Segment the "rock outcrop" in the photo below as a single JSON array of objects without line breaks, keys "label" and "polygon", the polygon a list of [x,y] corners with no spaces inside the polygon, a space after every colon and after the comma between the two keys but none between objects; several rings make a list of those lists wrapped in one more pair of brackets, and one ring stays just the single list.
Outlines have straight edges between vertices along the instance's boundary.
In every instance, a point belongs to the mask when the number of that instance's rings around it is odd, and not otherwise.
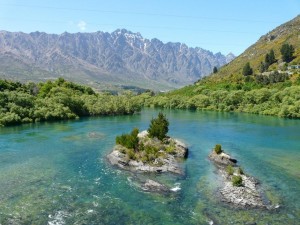
[{"label": "rock outcrop", "polygon": [[[185,159],[188,155],[188,149],[185,144],[175,139],[169,138],[165,139],[163,143],[156,138],[152,139],[147,137],[147,132],[143,131],[138,136],[140,140],[143,144],[145,146],[149,145],[154,146],[159,149],[159,156],[154,159],[150,161],[143,161],[139,159],[130,159],[126,153],[127,149],[120,145],[116,145],[111,153],[107,157],[108,161],[112,164],[122,169],[133,171],[144,172],[156,172],[158,173],[169,172],[182,175],[185,174],[178,162],[179,159]],[[166,149],[171,147],[172,145],[172,151],[167,151]]]},{"label": "rock outcrop", "polygon": [[[258,180],[248,175],[243,172],[239,171],[237,164],[237,160],[232,158],[231,156],[223,152],[219,154],[214,151],[209,155],[209,159],[214,163],[218,170],[218,174],[223,178],[222,186],[218,192],[222,201],[231,204],[235,206],[246,208],[268,208],[266,209],[276,208],[275,206],[271,206],[270,202],[267,199],[263,198],[263,193],[261,190]],[[232,180],[233,176],[240,176],[242,179],[242,184],[238,186],[234,186]],[[230,174],[228,171],[228,166],[232,166],[232,171]]]}]

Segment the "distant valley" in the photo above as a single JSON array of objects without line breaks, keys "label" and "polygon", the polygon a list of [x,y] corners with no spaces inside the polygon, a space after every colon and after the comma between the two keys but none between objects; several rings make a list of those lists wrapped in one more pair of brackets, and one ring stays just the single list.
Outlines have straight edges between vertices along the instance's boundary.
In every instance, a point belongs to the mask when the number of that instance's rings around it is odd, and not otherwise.
[{"label": "distant valley", "polygon": [[0,31],[0,79],[10,79],[24,82],[29,81],[37,82],[55,79],[61,77],[76,82],[89,85],[97,89],[102,90],[132,89],[137,88],[156,90],[168,90],[184,86],[190,84],[211,73],[214,67],[220,67],[228,63],[236,57],[232,54],[224,55],[220,53],[213,54],[212,52],[199,48],[191,48],[182,43],[164,43],[157,39],[145,39],[138,33],[134,33],[123,29],[108,33],[104,32],[86,33],[64,33],[59,35],[40,32],[29,33]]}]

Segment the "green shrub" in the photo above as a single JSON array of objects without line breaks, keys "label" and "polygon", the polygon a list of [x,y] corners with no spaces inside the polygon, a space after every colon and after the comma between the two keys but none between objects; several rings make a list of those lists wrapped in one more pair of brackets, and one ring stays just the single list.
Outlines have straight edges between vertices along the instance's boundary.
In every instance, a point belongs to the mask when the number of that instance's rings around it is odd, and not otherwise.
[{"label": "green shrub", "polygon": [[136,158],[135,152],[131,149],[128,149],[126,152],[127,157],[130,159],[135,160]]},{"label": "green shrub", "polygon": [[220,144],[216,144],[216,145],[214,149],[217,155],[218,154],[222,153],[222,148]]},{"label": "green shrub", "polygon": [[147,163],[148,162],[148,158],[147,155],[144,155],[141,159],[141,160],[143,163]]},{"label": "green shrub", "polygon": [[175,150],[175,145],[172,143],[166,147],[165,151],[169,154],[175,154],[176,153]]},{"label": "green shrub", "polygon": [[227,171],[228,175],[233,175],[234,171],[233,167],[230,165],[229,164],[226,168],[226,173]]},{"label": "green shrub", "polygon": [[149,137],[153,138],[156,137],[160,140],[163,140],[166,136],[167,132],[168,134],[168,129],[169,123],[165,115],[161,112],[160,111],[157,118],[152,119],[148,130],[149,136]]},{"label": "green shrub", "polygon": [[243,169],[240,167],[238,169],[238,173],[241,175],[245,174],[244,173]]},{"label": "green shrub", "polygon": [[150,145],[147,145],[143,148],[145,148],[145,153],[149,155],[151,154],[155,154],[156,155],[158,153],[159,149],[154,146]]},{"label": "green shrub", "polygon": [[241,176],[233,176],[232,178],[232,182],[233,186],[239,186],[237,187],[242,186],[242,181],[243,181]]},{"label": "green shrub", "polygon": [[138,150],[138,146],[139,140],[137,136],[139,132],[140,131],[136,128],[134,128],[130,134],[122,134],[121,136],[117,136],[116,139],[116,144],[119,144],[129,149],[131,149]]}]

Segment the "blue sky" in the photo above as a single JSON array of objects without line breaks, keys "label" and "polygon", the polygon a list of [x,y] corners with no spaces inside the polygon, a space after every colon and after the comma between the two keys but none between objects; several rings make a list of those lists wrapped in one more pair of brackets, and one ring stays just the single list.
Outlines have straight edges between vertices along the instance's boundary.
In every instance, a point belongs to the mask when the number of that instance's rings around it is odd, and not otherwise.
[{"label": "blue sky", "polygon": [[25,1],[17,0],[0,0],[0,30],[29,32],[40,31],[59,34],[66,31],[70,33],[103,31],[111,32],[119,28],[124,28],[134,32],[140,32],[145,39],[157,38],[165,42],[180,42],[185,43],[190,47],[200,47],[216,53],[220,51],[224,54],[231,52],[237,55],[241,53],[250,45],[257,41],[259,37],[281,24],[300,14],[300,0],[183,0],[114,0],[98,1],[86,0],[82,1],[58,0],[45,1],[29,0]]}]

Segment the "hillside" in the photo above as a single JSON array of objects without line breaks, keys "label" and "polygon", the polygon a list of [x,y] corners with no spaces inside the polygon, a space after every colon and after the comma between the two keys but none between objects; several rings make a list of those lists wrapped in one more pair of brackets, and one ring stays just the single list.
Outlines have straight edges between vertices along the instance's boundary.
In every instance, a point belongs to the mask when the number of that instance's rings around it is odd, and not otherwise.
[{"label": "hillside", "polygon": [[227,63],[235,57],[231,54],[225,56],[220,53],[213,54],[212,52],[199,48],[191,48],[182,43],[164,43],[157,39],[148,40],[142,37],[140,33],[134,33],[123,29],[109,33],[105,32],[85,33],[64,33],[59,35],[40,32],[27,33],[0,31],[0,79],[12,79],[18,81],[40,81],[51,80],[60,77],[83,84],[87,84],[97,89],[115,89],[133,86],[155,90],[169,90],[193,83],[202,77],[211,73],[214,66],[219,67]]},{"label": "hillside", "polygon": [[279,26],[273,30],[262,36],[256,43],[252,45],[248,48],[239,56],[234,60],[228,64],[222,67],[217,73],[209,78],[216,81],[232,80],[233,77],[236,82],[242,75],[242,69],[245,64],[249,62],[255,73],[259,73],[260,62],[263,62],[267,53],[272,49],[274,50],[277,63],[273,64],[269,69],[269,71],[281,69],[280,64],[282,63],[280,49],[284,43],[292,44],[295,49],[294,60],[289,64],[300,64],[300,15],[292,20]]},{"label": "hillside", "polygon": [[[280,26],[263,36],[243,53],[231,62],[219,69],[219,71],[198,81],[194,85],[190,85],[180,89],[163,94],[158,95],[152,99],[148,99],[145,104],[152,107],[178,108],[185,109],[228,111],[234,111],[293,118],[300,118],[300,69],[289,69],[289,66],[300,64],[300,15],[294,19]],[[283,62],[280,48],[286,43],[294,48],[293,58],[289,63]],[[260,63],[264,62],[266,55],[273,49],[275,53],[275,60],[264,73],[260,71]],[[253,74],[245,76],[242,71],[247,62],[253,68]]]}]

